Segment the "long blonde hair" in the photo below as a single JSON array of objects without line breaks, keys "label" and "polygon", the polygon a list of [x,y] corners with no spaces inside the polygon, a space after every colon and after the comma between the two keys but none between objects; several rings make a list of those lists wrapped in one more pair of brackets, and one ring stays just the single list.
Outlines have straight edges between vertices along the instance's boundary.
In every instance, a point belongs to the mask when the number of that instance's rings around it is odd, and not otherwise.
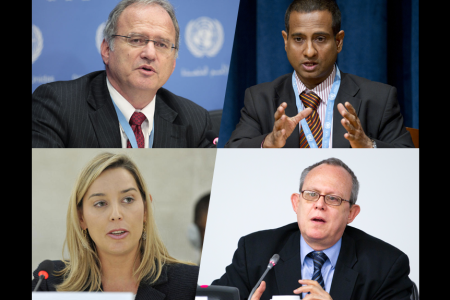
[{"label": "long blonde hair", "polygon": [[63,282],[56,287],[57,291],[85,291],[88,287],[90,291],[101,291],[101,265],[95,244],[88,234],[84,237],[80,224],[78,212],[82,208],[83,198],[91,184],[107,169],[124,168],[132,174],[136,182],[142,197],[146,211],[146,239],[141,238],[139,244],[141,262],[133,274],[139,282],[143,281],[153,284],[160,277],[164,264],[181,263],[193,265],[193,263],[180,261],[170,256],[158,234],[153,216],[149,193],[144,180],[134,162],[127,156],[122,154],[102,153],[91,160],[84,168],[79,175],[70,197],[66,223],[67,230],[63,250],[67,244],[70,260],[63,260],[65,268],[58,272],[54,272],[58,276],[63,276]]}]

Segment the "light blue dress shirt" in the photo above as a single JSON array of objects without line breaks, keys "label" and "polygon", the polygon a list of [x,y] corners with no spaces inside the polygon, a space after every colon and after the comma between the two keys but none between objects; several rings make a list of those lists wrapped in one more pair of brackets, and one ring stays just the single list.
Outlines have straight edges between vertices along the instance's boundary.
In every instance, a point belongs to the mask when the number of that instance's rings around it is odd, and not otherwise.
[{"label": "light blue dress shirt", "polygon": [[[324,280],[325,290],[329,294],[330,290],[335,268],[336,264],[339,254],[341,246],[342,238],[331,247],[322,251],[327,255],[328,258],[323,265],[321,270],[322,276]],[[314,263],[313,259],[306,256],[311,252],[316,251],[310,247],[303,238],[302,234],[300,237],[300,249],[301,271],[302,279],[311,279],[313,275],[314,271]],[[308,294],[306,293],[302,293],[302,299]]]}]

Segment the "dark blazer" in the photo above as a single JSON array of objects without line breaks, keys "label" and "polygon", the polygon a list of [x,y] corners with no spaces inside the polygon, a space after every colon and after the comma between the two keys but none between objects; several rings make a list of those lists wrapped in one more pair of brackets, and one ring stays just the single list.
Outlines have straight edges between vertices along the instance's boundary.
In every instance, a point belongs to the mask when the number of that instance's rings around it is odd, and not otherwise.
[{"label": "dark blazer", "polygon": [[[343,234],[341,247],[331,285],[330,294],[333,300],[368,299],[410,299],[412,288],[412,282],[408,276],[410,270],[408,257],[398,249],[353,227],[347,226]],[[293,290],[301,286],[298,282],[301,277],[300,244],[300,232],[297,223],[293,223],[276,229],[261,231],[245,236],[240,239],[231,264],[226,267],[226,272],[220,279],[213,281],[213,285],[235,286],[239,289],[241,299],[246,299],[255,285],[266,269],[272,254],[280,254],[280,259],[276,266],[265,275],[266,289],[261,299],[269,299],[274,295],[293,295]]]},{"label": "dark blazer", "polygon": [[[396,88],[391,86],[346,73],[341,72],[341,84],[334,104],[333,121],[333,148],[350,148],[350,142],[344,138],[344,134],[347,132],[340,122],[342,117],[337,109],[337,104],[348,102],[354,107],[356,111],[366,135],[375,140],[378,148],[397,147],[414,147],[410,134],[405,128],[396,95]],[[286,115],[290,117],[298,114],[295,97],[292,85],[292,74],[286,74],[271,82],[260,84],[249,88],[245,91],[244,106],[241,111],[241,118],[225,147],[260,148],[262,142],[266,135],[272,132],[274,123],[274,113],[281,103],[287,102]],[[285,143],[284,148],[299,148],[299,124]]]},{"label": "dark blazer", "polygon": [[[42,85],[35,90],[32,96],[32,148],[40,147],[49,148],[61,147],[66,148],[122,148],[118,118],[106,84],[106,71],[97,71],[71,81],[60,81]],[[161,87],[156,94],[154,125],[154,148],[185,148],[214,147],[206,138],[206,132],[212,128],[210,117],[206,110],[189,100],[178,96]]]},{"label": "dark blazer", "polygon": [[[200,267],[191,265],[179,264],[164,265],[161,275],[154,284],[140,283],[135,300],[167,300],[190,299],[194,300],[196,291],[199,268]],[[55,286],[58,284],[62,283],[62,277],[49,274],[48,280],[43,280],[37,291],[56,291]],[[54,265],[54,271],[59,271],[63,269],[65,265],[62,261],[52,261]],[[38,281],[38,274],[39,270],[38,269],[33,272],[34,279],[32,281],[32,290],[33,292]]]}]

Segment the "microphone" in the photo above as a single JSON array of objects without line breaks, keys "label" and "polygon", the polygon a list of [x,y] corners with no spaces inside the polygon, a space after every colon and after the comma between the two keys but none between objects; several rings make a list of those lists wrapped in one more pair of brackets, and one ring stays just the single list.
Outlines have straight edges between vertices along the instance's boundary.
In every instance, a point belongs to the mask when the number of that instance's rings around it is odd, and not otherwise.
[{"label": "microphone", "polygon": [[214,132],[210,130],[206,132],[206,138],[212,143],[217,146],[218,140],[218,138]]},{"label": "microphone", "polygon": [[39,287],[43,280],[43,279],[47,279],[49,276],[49,272],[50,274],[53,270],[53,263],[49,260],[44,260],[39,266],[40,272],[39,270],[38,277],[39,275],[39,280],[34,290],[35,291],[37,291],[38,287]]},{"label": "microphone", "polygon": [[248,300],[251,300],[251,298],[254,293],[259,286],[263,279],[270,269],[272,269],[277,263],[280,257],[278,254],[274,254],[270,260],[266,270],[265,271],[255,286],[252,290],[248,298]]}]

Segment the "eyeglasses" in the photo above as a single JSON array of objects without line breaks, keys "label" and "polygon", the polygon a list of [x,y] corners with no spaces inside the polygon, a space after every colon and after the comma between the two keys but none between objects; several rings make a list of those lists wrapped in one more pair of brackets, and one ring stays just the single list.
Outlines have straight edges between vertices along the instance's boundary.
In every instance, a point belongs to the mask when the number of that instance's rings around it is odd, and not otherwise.
[{"label": "eyeglasses", "polygon": [[315,191],[302,190],[301,193],[303,198],[308,201],[316,201],[321,197],[319,196],[324,196],[324,199],[325,203],[333,206],[337,206],[341,205],[342,201],[344,201],[351,203],[349,200],[342,199],[341,197],[333,195],[322,195]]},{"label": "eyeglasses", "polygon": [[131,34],[130,36],[114,35],[111,36],[114,37],[124,37],[129,45],[133,47],[143,47],[147,45],[150,41],[154,43],[155,49],[159,52],[166,55],[170,54],[173,50],[173,49],[177,49],[174,45],[174,44],[162,39],[156,39],[152,40],[147,37],[143,35],[137,34]]}]

